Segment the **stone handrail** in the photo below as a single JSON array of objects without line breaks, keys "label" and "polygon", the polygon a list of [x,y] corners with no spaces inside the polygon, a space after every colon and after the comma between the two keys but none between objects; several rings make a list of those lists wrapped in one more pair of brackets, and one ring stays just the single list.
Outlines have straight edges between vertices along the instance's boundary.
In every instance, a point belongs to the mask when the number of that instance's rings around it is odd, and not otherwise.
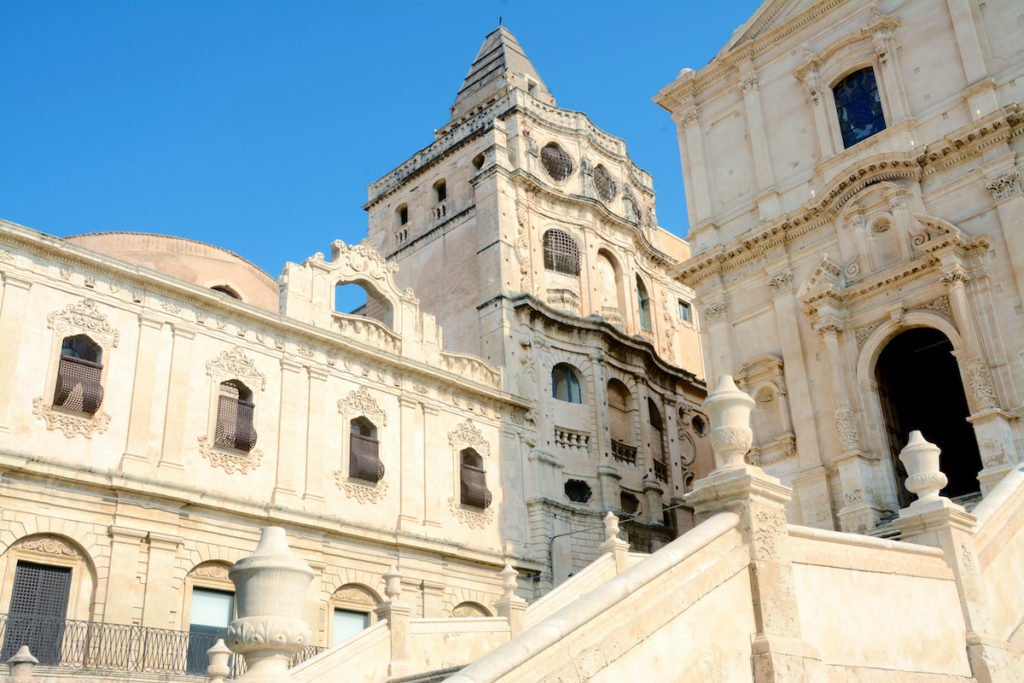
[{"label": "stone handrail", "polygon": [[610,579],[616,576],[616,568],[614,560],[611,554],[604,554],[570,578],[527,607],[525,615],[525,625],[528,629]]},{"label": "stone handrail", "polygon": [[401,337],[380,322],[364,316],[351,314],[333,313],[332,318],[333,327],[339,332],[347,337],[354,338],[370,346],[396,355],[401,353]]},{"label": "stone handrail", "polygon": [[347,680],[385,680],[388,674],[388,667],[390,660],[390,641],[388,624],[384,621],[380,621],[367,629],[290,670],[292,681],[313,683],[331,679],[336,672],[344,671]]},{"label": "stone handrail", "polygon": [[[533,626],[511,642],[504,645],[447,679],[451,683],[481,683],[500,679],[525,666],[534,658],[547,653],[548,649],[556,646],[567,637],[631,597],[648,584],[662,577],[717,540],[738,529],[740,522],[739,516],[729,511],[715,515],[641,562],[587,594],[586,598],[574,602]],[[710,569],[702,566],[697,576]]]},{"label": "stone handrail", "polygon": [[1024,584],[1024,567],[1019,558],[1024,556],[1024,467],[1018,466],[1002,479],[973,511],[977,518],[974,533],[975,550],[984,590],[987,594],[994,636],[1011,640],[1019,646],[1024,644],[1024,594],[1018,588]]},{"label": "stone handrail", "polygon": [[494,388],[500,388],[501,382],[501,372],[491,367],[485,362],[474,356],[442,351],[441,356],[442,366],[445,370]]}]

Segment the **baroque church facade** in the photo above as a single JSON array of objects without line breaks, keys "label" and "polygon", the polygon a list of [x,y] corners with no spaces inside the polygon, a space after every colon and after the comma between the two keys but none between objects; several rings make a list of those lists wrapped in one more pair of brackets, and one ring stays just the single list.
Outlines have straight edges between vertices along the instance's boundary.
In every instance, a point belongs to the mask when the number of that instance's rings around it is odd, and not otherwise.
[{"label": "baroque church facade", "polygon": [[[501,26],[486,37],[435,140],[367,188],[368,239],[286,265],[277,281],[231,251],[183,239],[135,233],[94,233],[61,239],[4,221],[0,230],[0,382],[17,390],[0,393],[0,596],[4,660],[26,642],[53,679],[191,680],[205,668],[205,651],[236,614],[228,570],[255,549],[261,526],[284,526],[292,551],[314,570],[302,615],[313,631],[291,680],[627,680],[641,671],[652,680],[1019,681],[1024,649],[1024,471],[1020,465],[1024,368],[1024,202],[1020,188],[1023,15],[1011,0],[767,0],[705,68],[684,71],[654,98],[677,123],[691,226],[688,244],[658,226],[651,176],[631,162],[624,143],[556,101],[512,34]],[[367,304],[353,314],[336,310],[336,286],[362,286]],[[709,398],[703,380],[731,374]]]}]

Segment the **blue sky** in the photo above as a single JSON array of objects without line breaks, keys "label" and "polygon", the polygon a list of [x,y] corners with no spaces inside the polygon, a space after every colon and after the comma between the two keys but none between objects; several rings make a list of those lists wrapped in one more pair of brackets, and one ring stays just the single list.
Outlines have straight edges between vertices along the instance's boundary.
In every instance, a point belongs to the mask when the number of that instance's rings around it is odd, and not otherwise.
[{"label": "blue sky", "polygon": [[277,277],[285,260],[300,261],[339,238],[352,243],[366,235],[365,188],[432,141],[432,131],[449,121],[448,109],[485,35],[501,21],[514,33],[561,107],[585,111],[600,128],[625,139],[634,162],[653,173],[660,224],[684,236],[687,224],[677,143],[671,119],[649,99],[684,67],[698,68],[706,64],[760,3],[749,1],[534,2],[502,0],[369,3],[315,0],[0,0],[0,217],[58,236],[105,230],[129,230],[179,235],[233,249]]}]

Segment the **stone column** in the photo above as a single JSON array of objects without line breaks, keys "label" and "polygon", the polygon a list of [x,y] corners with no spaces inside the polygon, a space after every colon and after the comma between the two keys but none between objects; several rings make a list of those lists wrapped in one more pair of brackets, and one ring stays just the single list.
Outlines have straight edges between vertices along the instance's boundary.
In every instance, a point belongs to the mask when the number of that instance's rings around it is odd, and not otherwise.
[{"label": "stone column", "polygon": [[304,453],[306,442],[305,426],[306,418],[306,402],[309,393],[308,382],[303,364],[284,358],[281,361],[281,390],[278,417],[278,440],[276,476],[272,501],[277,504],[294,500],[298,491],[298,476],[302,471],[295,464],[305,462]]},{"label": "stone column", "polygon": [[[16,374],[24,329],[24,322],[29,290],[33,284],[29,281],[19,279],[4,272],[3,277],[3,296],[0,311],[0,339],[4,340],[6,345],[5,352],[0,355],[0,386],[9,387],[16,386]],[[31,396],[27,397],[21,392],[7,390],[0,392],[0,435],[10,433],[13,425],[12,407],[16,400],[26,401],[26,407],[31,403]]]},{"label": "stone column", "polygon": [[337,451],[335,438],[346,438],[345,433],[338,437],[328,432],[326,420],[327,383],[328,373],[320,368],[308,367],[309,382],[307,408],[305,478],[303,500],[318,504],[324,502],[324,483],[330,479],[331,468],[328,463],[328,458]]},{"label": "stone column", "polygon": [[[140,326],[131,399],[130,415],[126,447],[120,465],[120,470],[138,473],[148,473],[150,468],[149,455],[149,446],[151,434],[151,421],[154,404],[159,355],[162,349],[160,335],[163,325],[161,321],[140,316]],[[175,387],[169,387],[169,393],[175,391]]]},{"label": "stone column", "polygon": [[648,524],[653,525],[663,525],[662,500],[664,490],[660,482],[648,478],[643,484],[644,495],[647,512]]},{"label": "stone column", "polygon": [[288,663],[291,655],[309,645],[312,633],[309,625],[301,618],[309,585],[313,577],[314,571],[288,547],[284,529],[277,527],[265,527],[254,555],[241,559],[229,572],[229,577],[235,586],[236,609],[238,617],[228,627],[227,644],[232,651],[245,657],[246,673],[238,680],[245,683],[286,683],[291,679],[288,675]]},{"label": "stone column", "polygon": [[683,111],[676,119],[677,127],[683,133],[679,138],[685,141],[687,157],[690,161],[688,179],[691,186],[693,198],[691,224],[695,226],[712,218],[713,212],[713,191],[708,175],[707,155],[704,146],[704,136],[701,131],[699,111],[695,105]]},{"label": "stone column", "polygon": [[968,87],[966,97],[972,117],[978,118],[994,111],[998,106],[994,81],[989,77],[982,46],[979,36],[973,8],[974,3],[969,0],[946,0],[967,84],[975,88]]},{"label": "stone column", "polygon": [[106,623],[132,624],[136,607],[142,607],[144,599],[137,572],[141,540],[146,537],[146,532],[115,525],[108,528],[111,541],[111,551],[109,573],[107,577],[103,616]]},{"label": "stone column", "polygon": [[[187,441],[190,447],[195,447],[197,434],[185,435],[187,411],[190,403],[184,400],[169,400],[167,404],[162,449],[158,466],[169,470],[183,470],[184,450]],[[192,351],[195,331],[174,323],[173,328],[173,340],[169,386],[171,392],[183,390],[190,386],[190,372],[192,364]]]},{"label": "stone column", "polygon": [[856,416],[852,409],[844,377],[843,360],[839,343],[839,335],[843,326],[841,321],[833,315],[823,315],[819,319],[814,328],[821,334],[826,350],[831,379],[836,437],[841,450],[834,459],[839,475],[843,498],[843,506],[838,513],[841,530],[855,533],[863,533],[875,526],[880,518],[882,512],[873,505],[870,490],[872,461],[861,451]]},{"label": "stone column", "polygon": [[401,396],[399,400],[400,410],[399,426],[401,439],[400,450],[400,471],[396,473],[400,506],[398,522],[400,528],[411,530],[422,526],[426,492],[424,487],[428,464],[424,455],[425,433],[424,429],[422,405],[416,400],[407,396]]},{"label": "stone column", "polygon": [[517,573],[507,558],[504,567],[500,573],[504,595],[496,601],[494,606],[498,615],[508,620],[510,629],[510,635],[514,638],[524,630],[525,612],[527,605],[525,600],[515,595],[514,591],[517,586]]},{"label": "stone column", "polygon": [[980,682],[1011,681],[1024,680],[1024,676],[1012,646],[992,635],[992,625],[974,543],[973,532],[977,519],[962,507],[939,495],[939,491],[948,481],[939,468],[940,449],[924,439],[920,431],[911,431],[910,440],[899,456],[909,474],[905,486],[919,498],[901,511],[894,523],[901,533],[901,540],[940,548],[947,563],[953,571],[959,595],[966,628],[966,647],[974,678]]},{"label": "stone column", "polygon": [[774,189],[775,183],[771,166],[771,157],[763,115],[757,74],[752,70],[741,77],[740,88],[743,97],[747,126],[759,195],[757,201],[760,219],[772,219],[780,213],[778,194]]},{"label": "stone column", "polygon": [[614,465],[608,464],[599,464],[597,470],[601,504],[602,508],[607,510],[618,509],[620,505],[619,495],[620,491],[619,482],[621,477]]},{"label": "stone column", "polygon": [[142,625],[146,627],[168,629],[181,627],[180,624],[171,621],[171,614],[176,611],[179,593],[167,578],[174,575],[176,554],[182,543],[182,537],[154,532],[149,532],[147,536],[149,547],[143,609]]},{"label": "stone column", "polygon": [[593,389],[589,400],[593,425],[592,437],[594,441],[591,445],[591,457],[604,459],[604,456],[610,453],[610,433],[605,419],[607,403],[607,387],[604,375],[603,355],[599,352],[590,354],[591,373]]},{"label": "stone column", "polygon": [[1013,467],[1015,448],[1010,422],[1010,416],[999,408],[989,368],[984,356],[976,322],[970,309],[966,291],[967,273],[960,263],[954,262],[944,266],[941,281],[946,284],[952,312],[964,346],[958,358],[962,374],[966,379],[966,391],[972,412],[968,420],[972,423],[978,444],[983,467],[978,477],[983,495],[987,494]]},{"label": "stone column", "polygon": [[792,288],[793,275],[787,271],[781,271],[768,279],[783,363],[783,368],[796,442],[799,470],[793,484],[799,493],[801,520],[806,525],[831,529],[833,522],[831,494],[827,475],[823,465],[817,437],[817,427],[813,416],[815,406],[804,358],[804,351],[799,331],[799,323],[806,318],[799,309]]},{"label": "stone column", "polygon": [[379,619],[387,621],[390,637],[390,645],[391,659],[388,669],[389,678],[411,673],[411,667],[409,645],[409,624],[412,608],[407,604],[398,602],[402,592],[401,585],[402,576],[398,571],[396,567],[392,565],[384,575],[386,601],[381,604],[374,610]]},{"label": "stone column", "polygon": [[824,666],[817,650],[803,638],[792,567],[788,553],[789,538],[784,506],[792,491],[756,466],[746,465],[743,459],[752,442],[749,420],[754,401],[735,386],[731,376],[723,376],[714,392],[709,396],[703,407],[710,417],[716,469],[698,482],[686,499],[694,506],[698,521],[702,521],[719,512],[732,512],[740,516],[740,529],[744,535],[750,551],[749,574],[756,632],[752,636],[752,678],[758,683],[799,680],[816,681],[826,679]]},{"label": "stone column", "polygon": [[1006,245],[1006,254],[1010,261],[1021,304],[1024,304],[1024,196],[1021,189],[1019,173],[1014,164],[1012,152],[1003,165],[992,175],[988,177],[986,187],[991,194],[1001,228],[1001,232]]},{"label": "stone column", "polygon": [[604,517],[605,535],[605,540],[598,548],[602,554],[612,554],[616,569],[616,574],[620,574],[629,568],[628,555],[629,543],[618,538],[619,530],[619,521],[617,516],[609,510]]},{"label": "stone column", "polygon": [[888,107],[886,118],[889,126],[905,119],[910,115],[899,63],[899,55],[893,35],[898,27],[896,18],[883,16],[875,20],[869,27],[873,32],[873,45],[880,69],[879,77],[875,82],[884,90],[886,103]]},{"label": "stone column", "polygon": [[816,134],[820,151],[819,160],[828,159],[837,152],[837,142],[829,122],[829,117],[836,115],[829,107],[830,98],[823,97],[817,61],[811,60],[800,66],[796,72],[797,77],[805,84],[812,106]]}]

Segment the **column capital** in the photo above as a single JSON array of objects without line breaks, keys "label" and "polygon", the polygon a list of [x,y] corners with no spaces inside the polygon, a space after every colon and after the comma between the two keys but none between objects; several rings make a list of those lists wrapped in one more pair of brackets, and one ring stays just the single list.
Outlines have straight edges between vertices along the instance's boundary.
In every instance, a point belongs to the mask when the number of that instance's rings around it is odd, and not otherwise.
[{"label": "column capital", "polygon": [[176,550],[183,542],[183,538],[177,535],[165,534],[154,532],[149,532],[146,537],[151,548],[157,548],[171,550]]},{"label": "column capital", "polygon": [[994,205],[1022,194],[1019,172],[1014,168],[997,176],[986,183],[986,188],[991,194]]}]

